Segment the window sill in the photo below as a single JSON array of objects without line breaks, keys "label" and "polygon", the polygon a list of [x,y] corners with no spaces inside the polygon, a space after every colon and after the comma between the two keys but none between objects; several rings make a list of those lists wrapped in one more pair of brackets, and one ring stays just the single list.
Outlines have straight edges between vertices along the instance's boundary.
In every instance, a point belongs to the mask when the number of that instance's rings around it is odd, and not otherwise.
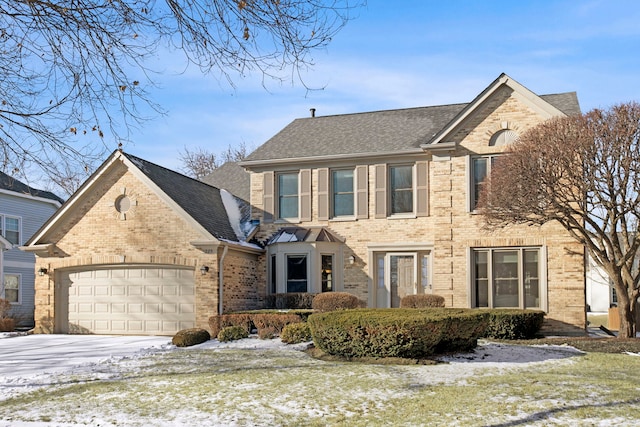
[{"label": "window sill", "polygon": [[334,217],[329,220],[331,222],[344,222],[355,221],[358,219],[354,216],[342,216],[338,217]]},{"label": "window sill", "polygon": [[404,219],[413,219],[417,218],[416,214],[412,213],[407,213],[403,214],[395,214],[387,217],[387,219],[391,220]]}]

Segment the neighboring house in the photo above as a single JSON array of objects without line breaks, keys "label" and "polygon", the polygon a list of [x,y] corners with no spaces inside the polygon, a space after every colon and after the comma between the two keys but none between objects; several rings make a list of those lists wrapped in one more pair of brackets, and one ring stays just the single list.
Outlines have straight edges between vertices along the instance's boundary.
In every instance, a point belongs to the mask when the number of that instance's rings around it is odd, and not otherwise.
[{"label": "neighboring house", "polygon": [[584,329],[586,321],[583,248],[560,226],[552,222],[542,227],[515,226],[496,232],[486,231],[475,207],[483,182],[496,158],[523,132],[549,118],[581,113],[575,92],[538,96],[503,73],[470,103],[331,116],[297,119],[239,163],[251,173],[251,200],[254,218],[262,222],[256,237],[265,242],[268,293],[333,290],[350,292],[366,302],[369,307],[397,307],[403,295],[433,293],[443,296],[448,307],[534,308],[547,312],[547,329]]},{"label": "neighboring house", "polygon": [[34,293],[35,259],[34,255],[20,250],[19,247],[31,237],[62,204],[62,199],[50,192],[35,189],[6,174],[0,172],[0,297],[8,300],[11,304],[11,316],[15,318],[18,326],[27,327],[34,325]]},{"label": "neighboring house", "polygon": [[[551,223],[541,227],[514,226],[500,231],[487,231],[475,208],[478,195],[495,159],[518,135],[548,118],[581,113],[575,93],[538,96],[503,73],[470,103],[299,119],[294,121],[241,162],[250,179],[236,167],[214,177],[217,189],[122,152],[115,152],[27,244],[27,249],[38,255],[37,265],[48,272],[37,280],[36,330],[42,332],[68,332],[169,334],[190,326],[207,327],[210,314],[263,307],[267,296],[275,293],[345,291],[356,295],[370,307],[397,307],[404,295],[432,293],[443,296],[448,307],[534,308],[547,312],[546,327],[553,330],[580,331],[586,327],[584,250],[561,226]],[[250,208],[230,194],[244,195],[248,184]],[[237,186],[237,171],[245,184]]]},{"label": "neighboring house", "polygon": [[[44,276],[35,278],[38,301],[36,308],[36,332],[171,335],[179,330],[196,326],[207,327],[209,317],[220,310],[231,311],[246,308],[259,308],[262,302],[255,284],[259,282],[258,257],[263,251],[260,247],[246,242],[251,235],[251,222],[241,216],[243,202],[229,193],[117,150],[106,161],[32,238],[24,249],[37,254],[37,267],[48,270]],[[224,298],[224,307],[218,306]]]},{"label": "neighboring house", "polygon": [[587,256],[586,283],[586,300],[588,311],[592,312],[607,313],[610,307],[617,305],[617,300],[614,285],[603,268],[597,265],[591,256]]}]

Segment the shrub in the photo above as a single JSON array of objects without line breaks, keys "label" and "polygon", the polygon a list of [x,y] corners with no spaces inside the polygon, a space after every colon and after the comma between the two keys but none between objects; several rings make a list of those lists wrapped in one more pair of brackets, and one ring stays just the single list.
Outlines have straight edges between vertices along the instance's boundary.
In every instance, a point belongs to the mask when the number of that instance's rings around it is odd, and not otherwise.
[{"label": "shrub", "polygon": [[346,357],[391,357],[418,358],[444,352],[469,350],[477,346],[477,338],[483,335],[488,325],[488,312],[468,309],[367,309],[345,310],[314,314],[309,317],[308,322],[315,345],[328,354]]},{"label": "shrub", "polygon": [[199,328],[190,328],[192,329],[187,329],[177,332],[172,339],[172,344],[178,347],[186,347],[195,345],[203,343],[210,340],[211,336],[207,330]]},{"label": "shrub", "polygon": [[277,312],[275,313],[262,313],[250,314],[250,317],[253,323],[258,330],[258,334],[263,329],[269,328],[274,330],[277,335],[281,333],[284,327],[289,324],[302,322],[300,316],[286,312]]},{"label": "shrub", "polygon": [[403,297],[400,302],[400,308],[424,308],[445,307],[445,302],[444,297],[439,295],[429,294],[424,294],[422,295],[408,295]]},{"label": "shrub", "polygon": [[511,340],[518,339],[529,339],[534,338],[542,326],[545,312],[536,310],[501,309],[489,310],[489,323],[484,335],[486,338],[505,339]]},{"label": "shrub", "polygon": [[278,336],[278,333],[274,328],[270,327],[266,327],[268,328],[263,328],[258,330],[258,338],[262,340],[273,339]]},{"label": "shrub", "polygon": [[12,307],[10,301],[6,299],[2,298],[0,298],[0,319],[8,318],[9,316],[9,312],[11,311]]},{"label": "shrub", "polygon": [[326,312],[341,309],[354,309],[360,307],[360,300],[354,295],[344,292],[325,292],[327,293],[322,293],[315,296],[312,303],[312,308],[317,311],[322,312]]},{"label": "shrub", "polygon": [[280,293],[278,294],[272,294],[267,296],[266,301],[267,308],[284,309],[312,309],[312,301],[315,295],[310,293]]},{"label": "shrub", "polygon": [[15,330],[16,323],[15,319],[7,317],[3,318],[0,318],[0,332],[11,332]]},{"label": "shrub", "polygon": [[235,313],[233,314],[214,315],[209,318],[209,326],[213,336],[217,336],[222,329],[229,326],[238,326],[243,327],[250,334],[253,325],[251,321],[251,317],[250,314],[244,313]]},{"label": "shrub", "polygon": [[281,338],[282,342],[289,344],[294,344],[311,341],[312,340],[311,331],[307,323],[293,323],[284,327],[281,334]]},{"label": "shrub", "polygon": [[218,333],[217,337],[220,342],[225,342],[237,340],[247,338],[249,334],[246,329],[241,326],[229,326],[224,328]]}]

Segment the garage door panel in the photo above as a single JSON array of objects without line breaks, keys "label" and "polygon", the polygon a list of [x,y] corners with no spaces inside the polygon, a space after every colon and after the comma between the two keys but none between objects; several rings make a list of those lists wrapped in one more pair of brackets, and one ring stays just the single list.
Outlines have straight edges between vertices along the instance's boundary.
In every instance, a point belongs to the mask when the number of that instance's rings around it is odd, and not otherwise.
[{"label": "garage door panel", "polygon": [[181,329],[195,326],[195,313],[194,278],[193,270],[170,268],[143,268],[139,267],[125,268],[119,267],[87,271],[72,272],[64,277],[69,287],[69,328],[71,332],[77,331],[108,334],[154,334],[171,335]]}]

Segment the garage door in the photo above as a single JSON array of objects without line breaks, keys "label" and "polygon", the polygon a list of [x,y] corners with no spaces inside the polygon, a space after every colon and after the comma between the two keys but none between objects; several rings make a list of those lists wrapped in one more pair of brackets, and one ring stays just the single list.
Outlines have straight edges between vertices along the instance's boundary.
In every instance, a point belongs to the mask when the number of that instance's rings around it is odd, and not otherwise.
[{"label": "garage door", "polygon": [[62,275],[61,285],[68,290],[68,333],[165,335],[174,335],[178,330],[195,327],[195,317],[194,273],[192,269],[145,267],[116,267],[70,272]]}]

